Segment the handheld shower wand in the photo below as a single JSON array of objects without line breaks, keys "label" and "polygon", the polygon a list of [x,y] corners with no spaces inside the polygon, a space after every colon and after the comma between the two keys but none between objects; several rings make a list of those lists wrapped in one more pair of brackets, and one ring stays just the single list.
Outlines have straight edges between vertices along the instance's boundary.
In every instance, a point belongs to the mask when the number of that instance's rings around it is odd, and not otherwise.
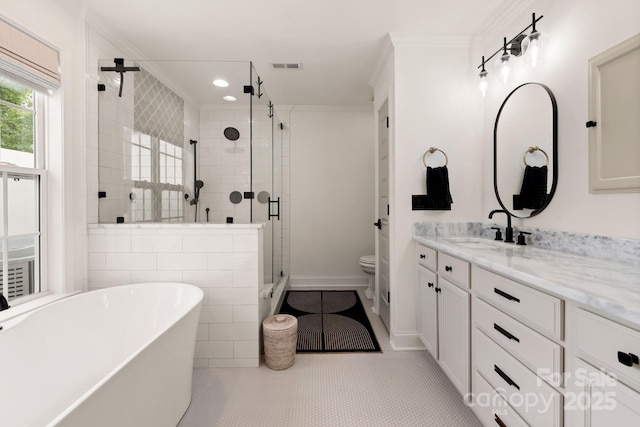
[{"label": "handheld shower wand", "polygon": [[196,148],[197,142],[196,140],[190,140],[190,144],[193,145],[194,169],[194,198],[190,202],[191,206],[195,205],[196,209],[195,208],[194,222],[197,222],[198,212],[197,206],[199,201],[199,196],[200,190],[204,185],[203,181],[197,179],[197,152]]}]

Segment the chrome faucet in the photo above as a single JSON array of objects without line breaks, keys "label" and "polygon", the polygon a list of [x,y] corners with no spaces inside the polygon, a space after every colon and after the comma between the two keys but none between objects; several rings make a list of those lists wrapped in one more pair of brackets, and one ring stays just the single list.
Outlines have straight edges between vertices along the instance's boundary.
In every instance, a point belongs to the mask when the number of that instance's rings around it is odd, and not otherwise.
[{"label": "chrome faucet", "polygon": [[507,226],[505,230],[505,237],[504,242],[510,243],[514,243],[513,236],[513,230],[511,220],[511,215],[508,211],[504,210],[494,210],[489,213],[488,219],[492,219],[492,216],[496,213],[505,213],[507,217]]}]

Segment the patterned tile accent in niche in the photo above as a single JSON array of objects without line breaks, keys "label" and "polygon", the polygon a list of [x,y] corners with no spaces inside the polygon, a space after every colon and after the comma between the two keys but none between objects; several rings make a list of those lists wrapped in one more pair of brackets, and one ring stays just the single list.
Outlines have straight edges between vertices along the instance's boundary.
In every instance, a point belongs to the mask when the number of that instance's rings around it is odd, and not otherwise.
[{"label": "patterned tile accent in niche", "polygon": [[134,73],[135,79],[134,105],[135,113],[135,130],[156,137],[173,144],[182,147],[184,139],[184,100],[148,72],[142,68],[138,72]]}]

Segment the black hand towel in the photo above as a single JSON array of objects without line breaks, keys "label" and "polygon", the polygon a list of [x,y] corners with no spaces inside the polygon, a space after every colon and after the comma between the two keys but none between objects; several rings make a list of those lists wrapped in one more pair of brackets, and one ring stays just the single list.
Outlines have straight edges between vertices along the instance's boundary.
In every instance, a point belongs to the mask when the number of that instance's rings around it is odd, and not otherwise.
[{"label": "black hand towel", "polygon": [[6,309],[10,308],[10,307],[5,297],[1,294],[0,295],[0,311],[6,310]]},{"label": "black hand towel", "polygon": [[440,167],[427,167],[426,178],[427,195],[431,197],[435,207],[437,208],[450,209],[450,206],[453,201],[450,193],[448,173],[448,170],[446,166]]},{"label": "black hand towel", "polygon": [[[519,202],[520,208],[537,209],[541,208],[546,201],[547,195],[547,180],[548,170],[547,166],[540,167],[527,165],[525,168],[524,175],[519,197]],[[514,195],[514,201],[516,200]]]}]

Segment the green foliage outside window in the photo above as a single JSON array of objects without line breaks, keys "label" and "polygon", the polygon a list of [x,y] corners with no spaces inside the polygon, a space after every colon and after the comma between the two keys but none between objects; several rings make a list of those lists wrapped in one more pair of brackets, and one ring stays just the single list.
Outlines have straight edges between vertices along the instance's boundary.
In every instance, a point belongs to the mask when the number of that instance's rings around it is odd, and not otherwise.
[{"label": "green foliage outside window", "polygon": [[[0,103],[0,144],[2,148],[15,150],[25,152],[33,153],[34,136],[33,131],[33,117],[34,95],[32,90],[12,83],[0,78],[0,100],[5,101],[5,103]],[[14,106],[7,105],[6,103],[14,105]]]}]

